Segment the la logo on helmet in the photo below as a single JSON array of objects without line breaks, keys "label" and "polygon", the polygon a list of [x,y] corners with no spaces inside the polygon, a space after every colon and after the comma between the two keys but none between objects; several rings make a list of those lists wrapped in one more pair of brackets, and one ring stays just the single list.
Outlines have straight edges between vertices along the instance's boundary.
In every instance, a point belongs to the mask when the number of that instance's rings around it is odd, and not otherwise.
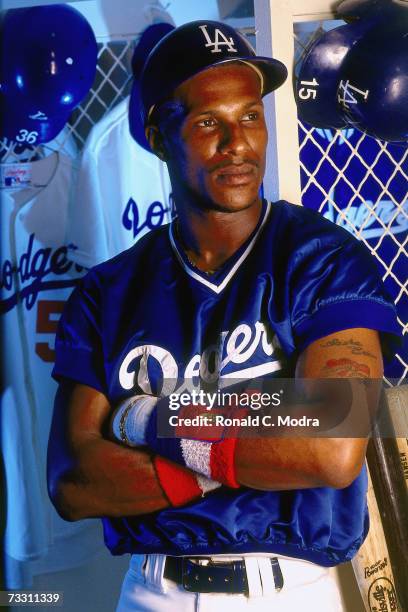
[{"label": "la logo on helmet", "polygon": [[48,120],[48,116],[40,110],[33,114],[29,115],[29,118],[35,120],[40,120],[44,121]]},{"label": "la logo on helmet", "polygon": [[212,53],[221,53],[222,51],[221,46],[227,46],[229,52],[237,52],[237,50],[234,46],[234,41],[232,37],[228,39],[225,35],[220,29],[216,28],[214,33],[215,37],[213,41],[211,39],[209,34],[207,30],[207,25],[201,25],[199,27],[203,33],[205,38],[207,42],[206,47],[213,47],[211,50]]}]

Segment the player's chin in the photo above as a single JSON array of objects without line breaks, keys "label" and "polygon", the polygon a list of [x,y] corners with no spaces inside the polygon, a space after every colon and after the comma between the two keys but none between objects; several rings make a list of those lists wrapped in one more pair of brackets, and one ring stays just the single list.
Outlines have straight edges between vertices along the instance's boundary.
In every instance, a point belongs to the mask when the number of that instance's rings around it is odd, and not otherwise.
[{"label": "player's chin", "polygon": [[254,181],[249,184],[237,185],[224,185],[220,188],[219,186],[212,190],[212,200],[214,204],[214,207],[221,211],[232,212],[247,209],[259,200],[259,192],[260,184]]}]

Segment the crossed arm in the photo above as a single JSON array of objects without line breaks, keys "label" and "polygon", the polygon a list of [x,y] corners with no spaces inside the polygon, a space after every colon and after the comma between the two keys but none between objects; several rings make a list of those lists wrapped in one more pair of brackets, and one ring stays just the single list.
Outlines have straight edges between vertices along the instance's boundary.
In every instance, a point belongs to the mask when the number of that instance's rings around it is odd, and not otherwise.
[{"label": "crossed arm", "polygon": [[[57,394],[48,450],[48,481],[50,497],[61,516],[68,520],[102,516],[118,517],[149,513],[165,508],[169,504],[158,481],[152,462],[152,454],[145,448],[128,448],[109,440],[108,425],[113,410],[104,394],[89,387],[67,381],[61,384]],[[236,477],[239,483],[251,488],[267,490],[283,490],[327,486],[342,488],[351,483],[358,474],[364,460],[367,442],[365,438],[274,437],[238,440],[235,456]],[[296,377],[306,379],[347,377],[381,379],[383,372],[381,350],[377,332],[366,329],[352,329],[338,332],[310,344],[297,361]]]}]

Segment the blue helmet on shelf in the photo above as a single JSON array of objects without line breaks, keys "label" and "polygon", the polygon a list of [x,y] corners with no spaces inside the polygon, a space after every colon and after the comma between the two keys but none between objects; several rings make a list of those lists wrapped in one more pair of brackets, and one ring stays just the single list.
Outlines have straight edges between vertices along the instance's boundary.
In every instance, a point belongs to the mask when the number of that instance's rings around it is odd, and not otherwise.
[{"label": "blue helmet on shelf", "polygon": [[92,28],[80,12],[67,4],[55,4],[51,5],[9,10],[3,14],[0,24],[0,99],[1,113],[0,137],[30,144],[38,144],[50,141],[62,130],[72,111],[87,94],[95,78],[97,55],[97,44]]},{"label": "blue helmet on shelf", "polygon": [[141,109],[140,86],[140,78],[143,68],[148,56],[157,43],[167,34],[171,31],[175,29],[175,26],[168,22],[159,22],[151,25],[146,28],[141,35],[134,50],[132,58],[132,66],[133,78],[132,89],[129,104],[129,126],[131,134],[134,140],[147,151],[152,152],[145,135],[145,128],[142,120]]},{"label": "blue helmet on shelf", "polygon": [[299,118],[313,126],[324,128],[341,128],[346,126],[347,120],[342,114],[337,99],[337,91],[341,78],[342,68],[346,58],[353,47],[373,25],[373,22],[365,22],[342,25],[326,32],[311,44],[304,56],[300,65],[295,83],[295,96]]},{"label": "blue helmet on shelf", "polygon": [[392,142],[406,142],[408,138],[408,42],[407,29],[398,23],[393,31],[376,29],[368,33],[349,53],[342,71],[342,77],[338,91],[338,100],[347,123],[379,139]]},{"label": "blue helmet on shelf", "polygon": [[351,21],[370,18],[377,15],[384,19],[392,18],[400,12],[400,10],[406,8],[408,5],[408,0],[343,0],[336,8],[336,15],[347,21]]}]

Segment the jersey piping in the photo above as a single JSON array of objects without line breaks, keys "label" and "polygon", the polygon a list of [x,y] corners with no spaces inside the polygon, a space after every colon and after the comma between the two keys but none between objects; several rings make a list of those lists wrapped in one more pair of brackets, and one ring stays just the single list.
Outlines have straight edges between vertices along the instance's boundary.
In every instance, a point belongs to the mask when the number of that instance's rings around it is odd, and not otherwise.
[{"label": "jersey piping", "polygon": [[245,243],[241,248],[243,251],[238,258],[232,265],[228,272],[224,272],[221,277],[219,284],[210,281],[207,277],[201,275],[197,270],[192,267],[184,253],[178,245],[174,233],[174,229],[177,218],[169,226],[169,238],[173,249],[180,263],[188,275],[214,292],[214,293],[219,294],[223,291],[252,250],[256,242],[261,231],[269,216],[271,207],[269,200],[262,209],[260,219],[253,235],[249,240],[249,243]]}]

